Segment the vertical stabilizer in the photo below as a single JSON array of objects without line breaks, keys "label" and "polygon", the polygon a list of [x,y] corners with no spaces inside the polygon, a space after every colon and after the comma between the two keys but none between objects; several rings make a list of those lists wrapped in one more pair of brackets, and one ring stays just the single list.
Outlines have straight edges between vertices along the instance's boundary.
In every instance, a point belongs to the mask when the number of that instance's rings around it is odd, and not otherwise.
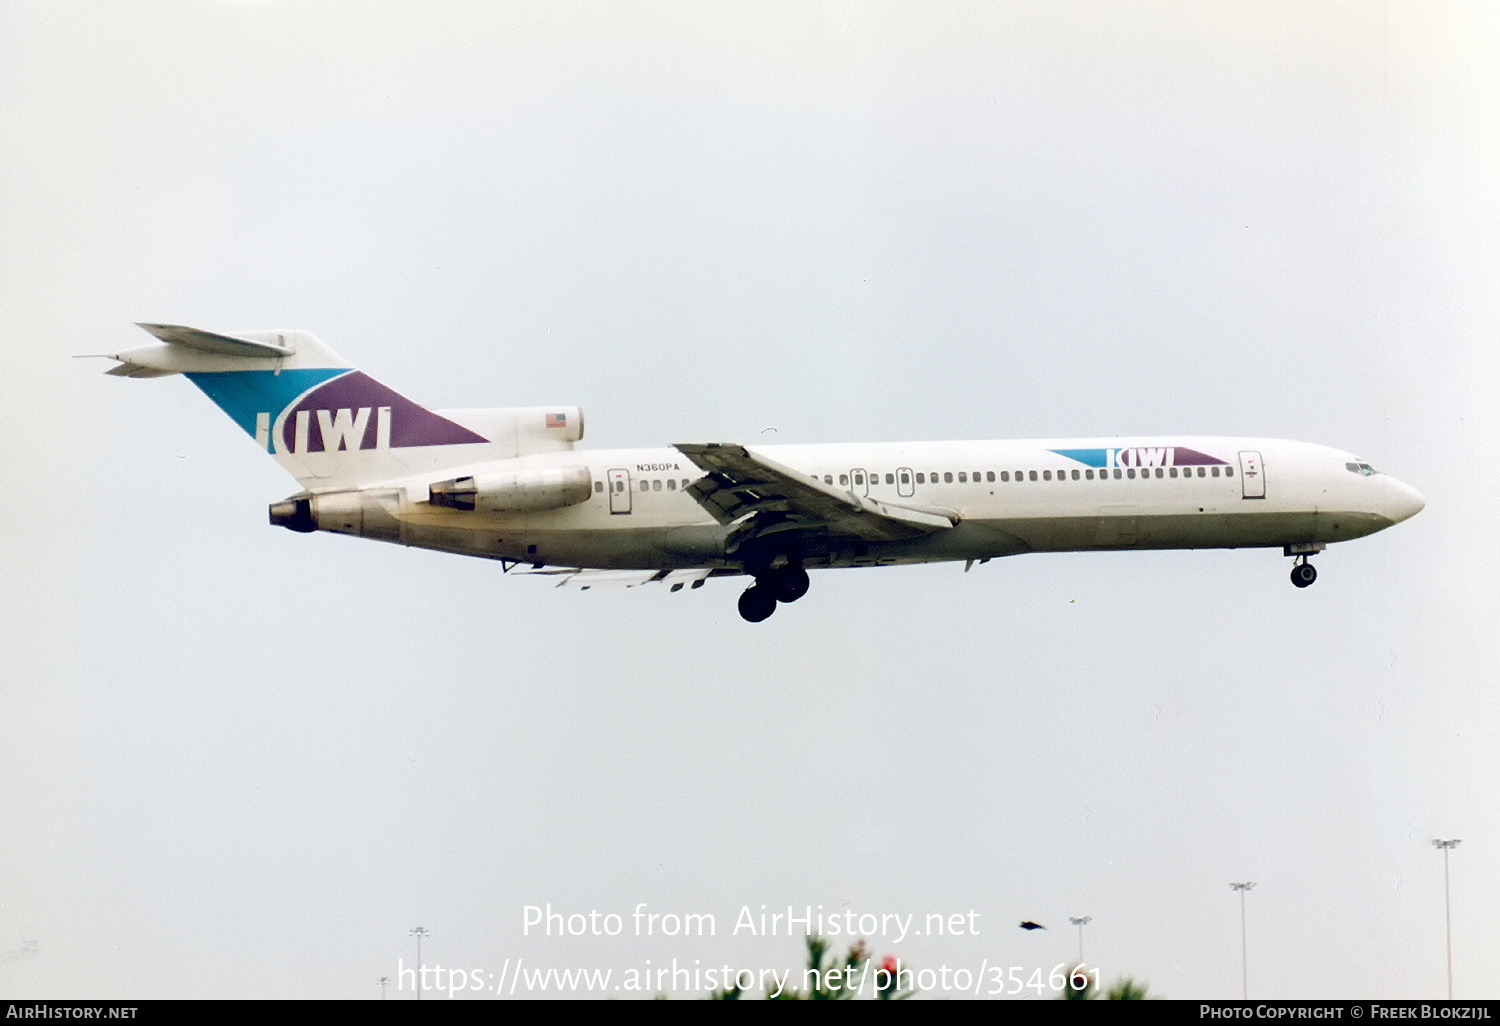
[{"label": "vertical stabilizer", "polygon": [[178,325],[141,324],[162,343],[112,355],[120,364],[107,373],[128,377],[151,377],[183,373],[306,488],[313,491],[349,488],[513,454],[496,452],[487,437],[425,408],[349,365],[311,334],[303,331],[262,331],[224,334]]}]

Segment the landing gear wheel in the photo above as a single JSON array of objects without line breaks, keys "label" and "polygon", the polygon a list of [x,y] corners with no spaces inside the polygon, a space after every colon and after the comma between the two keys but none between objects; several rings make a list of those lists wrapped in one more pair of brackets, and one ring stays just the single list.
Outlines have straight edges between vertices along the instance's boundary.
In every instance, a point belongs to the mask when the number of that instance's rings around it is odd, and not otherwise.
[{"label": "landing gear wheel", "polygon": [[1300,562],[1294,566],[1291,572],[1292,583],[1299,588],[1305,588],[1313,584],[1317,577],[1317,571],[1310,563]]},{"label": "landing gear wheel", "polygon": [[811,584],[806,570],[798,565],[782,569],[768,582],[777,600],[784,603],[794,602],[806,594]]},{"label": "landing gear wheel", "polygon": [[769,588],[757,584],[745,589],[738,601],[739,614],[748,622],[757,623],[766,619],[775,611],[777,599]]}]

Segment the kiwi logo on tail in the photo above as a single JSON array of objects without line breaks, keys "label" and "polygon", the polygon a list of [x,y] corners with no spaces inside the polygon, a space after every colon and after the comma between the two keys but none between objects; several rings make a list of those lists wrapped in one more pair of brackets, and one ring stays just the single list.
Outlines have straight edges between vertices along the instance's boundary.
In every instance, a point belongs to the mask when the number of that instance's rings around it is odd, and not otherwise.
[{"label": "kiwi logo on tail", "polygon": [[281,413],[276,425],[276,440],[281,451],[292,453],[328,452],[476,443],[488,442],[484,437],[422,407],[359,371],[350,371],[314,388]]}]

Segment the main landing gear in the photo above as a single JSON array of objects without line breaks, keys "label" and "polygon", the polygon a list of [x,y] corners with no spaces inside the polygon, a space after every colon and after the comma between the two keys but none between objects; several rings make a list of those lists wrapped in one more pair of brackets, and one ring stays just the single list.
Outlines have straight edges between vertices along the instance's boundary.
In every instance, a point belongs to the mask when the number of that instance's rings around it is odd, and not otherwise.
[{"label": "main landing gear", "polygon": [[805,595],[810,585],[809,577],[805,569],[799,565],[788,565],[757,576],[754,584],[745,590],[739,598],[738,607],[741,616],[747,621],[754,623],[767,619],[775,610],[779,602],[793,602]]},{"label": "main landing gear", "polygon": [[1327,546],[1323,543],[1305,543],[1284,546],[1285,556],[1295,556],[1296,560],[1290,575],[1293,584],[1300,589],[1308,587],[1314,583],[1317,577],[1317,571],[1308,560],[1314,554],[1321,551]]}]

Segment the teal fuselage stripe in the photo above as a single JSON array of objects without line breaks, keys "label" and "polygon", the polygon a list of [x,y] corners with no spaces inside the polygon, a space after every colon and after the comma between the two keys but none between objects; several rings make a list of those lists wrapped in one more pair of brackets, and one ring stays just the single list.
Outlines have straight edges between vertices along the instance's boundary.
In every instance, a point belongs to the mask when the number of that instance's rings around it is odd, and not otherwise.
[{"label": "teal fuselage stripe", "polygon": [[1107,457],[1109,450],[1101,448],[1094,449],[1068,449],[1050,450],[1056,453],[1084,464],[1089,467],[1102,468],[1109,466]]},{"label": "teal fuselage stripe", "polygon": [[257,413],[267,413],[273,425],[279,413],[310,389],[328,380],[352,372],[352,368],[318,368],[275,371],[247,371],[204,373],[189,373],[185,375],[251,436],[255,437]]}]

